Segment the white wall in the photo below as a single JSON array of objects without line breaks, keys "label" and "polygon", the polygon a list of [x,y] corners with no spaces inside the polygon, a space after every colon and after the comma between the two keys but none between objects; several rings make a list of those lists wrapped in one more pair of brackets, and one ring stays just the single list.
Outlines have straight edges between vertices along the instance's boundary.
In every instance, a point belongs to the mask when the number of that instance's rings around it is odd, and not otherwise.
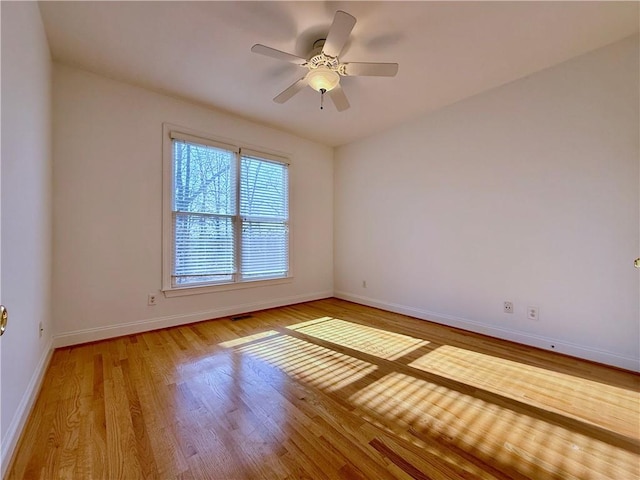
[{"label": "white wall", "polygon": [[[638,40],[636,36],[474,97],[371,138],[337,149],[335,164],[335,289],[339,297],[542,347],[632,369],[639,370],[640,347],[639,276],[632,263],[639,253],[639,119]],[[526,319],[526,306],[539,306],[539,322]],[[515,313],[503,314],[503,300],[513,301]]]},{"label": "white wall", "polygon": [[[57,346],[285,304],[332,296],[333,291],[333,149],[226,114],[61,65],[54,66],[54,288],[54,314]],[[162,149],[162,122],[168,122],[206,133],[289,154],[291,159],[291,203],[293,282],[288,284],[172,298],[158,295],[158,306],[147,307],[147,293],[158,293],[161,287]]]},{"label": "white wall", "polygon": [[[51,160],[51,63],[49,51],[36,2],[1,2],[1,62],[2,66],[1,149],[1,257],[1,302],[7,306],[10,315],[7,330],[1,338],[0,376],[0,476],[4,475],[9,460],[36,395],[51,352],[51,193],[52,189]],[[45,329],[41,338],[39,334],[40,321]]]}]

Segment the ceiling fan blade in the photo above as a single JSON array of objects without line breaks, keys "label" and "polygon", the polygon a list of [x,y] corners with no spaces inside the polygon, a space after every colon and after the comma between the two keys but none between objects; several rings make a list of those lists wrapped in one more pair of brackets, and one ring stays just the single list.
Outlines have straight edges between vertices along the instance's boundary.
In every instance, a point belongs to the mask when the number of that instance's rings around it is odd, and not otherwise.
[{"label": "ceiling fan blade", "polygon": [[337,11],[329,31],[322,50],[327,56],[336,57],[341,53],[357,20],[351,15],[342,11]]},{"label": "ceiling fan blade", "polygon": [[255,44],[251,49],[252,52],[292,63],[299,65],[306,64],[307,60],[301,57],[291,54],[259,44]]},{"label": "ceiling fan blade", "polygon": [[344,91],[339,84],[335,88],[327,92],[336,107],[337,111],[344,111],[350,107],[348,100]]},{"label": "ceiling fan blade", "polygon": [[392,77],[396,75],[399,67],[397,63],[377,63],[355,62],[345,63],[345,74],[349,76],[385,76]]},{"label": "ceiling fan blade", "polygon": [[294,83],[274,98],[273,101],[281,104],[287,101],[305,87],[308,83],[306,76],[299,80]]}]

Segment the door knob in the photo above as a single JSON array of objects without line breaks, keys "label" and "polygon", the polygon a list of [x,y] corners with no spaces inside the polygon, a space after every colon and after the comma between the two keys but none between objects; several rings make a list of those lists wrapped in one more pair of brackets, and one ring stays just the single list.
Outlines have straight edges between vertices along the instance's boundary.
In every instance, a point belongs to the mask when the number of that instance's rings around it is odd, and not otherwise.
[{"label": "door knob", "polygon": [[0,336],[5,333],[7,323],[8,321],[8,312],[4,305],[0,305]]}]

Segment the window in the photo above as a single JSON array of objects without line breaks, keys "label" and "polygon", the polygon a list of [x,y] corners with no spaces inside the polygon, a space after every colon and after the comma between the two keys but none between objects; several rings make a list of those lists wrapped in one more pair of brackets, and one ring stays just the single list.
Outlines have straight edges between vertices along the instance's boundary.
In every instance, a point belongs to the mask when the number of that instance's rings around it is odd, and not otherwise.
[{"label": "window", "polygon": [[170,143],[170,155],[165,154],[165,186],[168,190],[165,201],[164,291],[168,291],[196,287],[239,284],[264,280],[289,278],[288,162],[284,158],[217,142],[164,127]]}]

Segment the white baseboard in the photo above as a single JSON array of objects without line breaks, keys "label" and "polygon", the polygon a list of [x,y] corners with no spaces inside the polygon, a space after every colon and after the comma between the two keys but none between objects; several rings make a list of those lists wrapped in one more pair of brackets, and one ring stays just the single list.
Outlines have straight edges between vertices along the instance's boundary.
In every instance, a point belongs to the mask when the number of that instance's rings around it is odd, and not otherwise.
[{"label": "white baseboard", "polygon": [[335,291],[334,297],[373,307],[421,319],[486,335],[572,356],[640,373],[640,359],[622,356],[614,353],[577,345],[546,337],[491,326],[475,321],[467,319],[374,299],[341,291]]},{"label": "white baseboard", "polygon": [[275,299],[267,301],[244,304],[193,313],[167,316],[120,324],[61,333],[54,336],[53,344],[55,348],[102,340],[106,339],[192,323],[244,313],[332,297],[333,291],[315,293]]},{"label": "white baseboard", "polygon": [[8,469],[19,440],[35,402],[54,350],[53,345],[53,338],[50,338],[36,367],[10,424],[0,444],[0,478],[4,478]]}]

